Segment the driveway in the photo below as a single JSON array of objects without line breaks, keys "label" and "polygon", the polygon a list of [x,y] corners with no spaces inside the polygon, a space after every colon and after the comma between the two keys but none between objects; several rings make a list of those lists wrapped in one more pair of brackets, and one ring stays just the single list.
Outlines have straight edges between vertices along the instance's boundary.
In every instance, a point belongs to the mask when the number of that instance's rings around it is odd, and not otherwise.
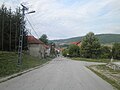
[{"label": "driveway", "polygon": [[60,57],[53,59],[50,63],[40,68],[27,73],[12,79],[2,83],[0,83],[0,90],[113,90],[112,86],[102,79],[85,67],[86,65],[99,64],[97,63],[86,62],[80,61],[75,61]]}]

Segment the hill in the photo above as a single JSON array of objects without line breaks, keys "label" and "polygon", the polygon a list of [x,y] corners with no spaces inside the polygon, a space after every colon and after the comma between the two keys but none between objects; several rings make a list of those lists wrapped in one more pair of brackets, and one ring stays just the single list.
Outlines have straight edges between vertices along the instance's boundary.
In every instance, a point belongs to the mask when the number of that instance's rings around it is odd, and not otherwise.
[{"label": "hill", "polygon": [[[109,44],[117,42],[120,42],[120,34],[99,34],[95,36],[99,39],[102,44]],[[81,37],[75,37],[66,39],[52,40],[53,42],[58,43],[67,43],[74,42],[82,40],[83,36],[79,36]]]}]

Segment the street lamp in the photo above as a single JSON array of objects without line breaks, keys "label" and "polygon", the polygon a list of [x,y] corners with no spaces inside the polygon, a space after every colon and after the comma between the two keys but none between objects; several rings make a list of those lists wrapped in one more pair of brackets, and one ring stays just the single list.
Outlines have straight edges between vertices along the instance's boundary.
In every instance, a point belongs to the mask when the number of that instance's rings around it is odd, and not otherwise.
[{"label": "street lamp", "polygon": [[34,12],[36,11],[31,11],[29,12],[25,13],[27,14],[36,13]]}]

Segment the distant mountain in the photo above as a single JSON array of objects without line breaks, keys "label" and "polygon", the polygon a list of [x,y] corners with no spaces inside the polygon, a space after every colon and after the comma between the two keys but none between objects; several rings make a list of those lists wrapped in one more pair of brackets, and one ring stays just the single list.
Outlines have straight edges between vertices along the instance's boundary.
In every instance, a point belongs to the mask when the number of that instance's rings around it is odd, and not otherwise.
[{"label": "distant mountain", "polygon": [[[120,34],[99,34],[95,36],[100,40],[100,42],[103,44],[109,44],[117,42],[120,42]],[[52,40],[53,42],[58,43],[64,43],[62,44],[66,43],[70,43],[72,42],[81,41],[83,37],[83,36],[79,36],[81,37],[75,37],[66,39]]]}]

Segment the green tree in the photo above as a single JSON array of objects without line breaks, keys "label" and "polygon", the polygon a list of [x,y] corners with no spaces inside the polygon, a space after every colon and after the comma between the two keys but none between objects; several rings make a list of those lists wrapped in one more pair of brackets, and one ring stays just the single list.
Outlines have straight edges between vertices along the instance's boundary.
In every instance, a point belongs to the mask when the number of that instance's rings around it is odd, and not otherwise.
[{"label": "green tree", "polygon": [[68,49],[64,49],[62,52],[62,54],[64,57],[68,57],[67,56],[69,52]]},{"label": "green tree", "polygon": [[115,59],[119,59],[120,61],[120,43],[114,43],[112,50],[113,58]]},{"label": "green tree", "polygon": [[69,56],[72,57],[76,57],[80,56],[80,50],[79,46],[73,44],[71,45],[70,45],[68,49],[69,49]]},{"label": "green tree", "polygon": [[46,44],[48,44],[48,38],[46,34],[44,34],[38,39],[40,40]]},{"label": "green tree", "polygon": [[[21,27],[25,26],[25,21],[24,21],[20,18],[22,17],[21,13],[21,9],[19,8],[16,9],[16,11],[12,11],[12,10],[11,8],[7,9],[8,8],[4,6],[6,5],[2,5],[0,8],[0,50],[8,51],[12,51],[17,50],[19,39],[20,31],[20,27]],[[24,38],[23,46],[23,50],[26,46],[27,48],[27,43],[26,39],[27,41],[26,35],[27,37],[27,33],[28,32],[24,31],[24,35],[23,40]],[[24,23],[20,23],[23,22],[24,22]]]},{"label": "green tree", "polygon": [[83,38],[81,46],[81,56],[87,58],[98,58],[100,55],[100,43],[98,39],[99,38],[96,38],[93,32],[90,32],[84,37]]},{"label": "green tree", "polygon": [[108,59],[109,58],[110,60],[111,56],[111,48],[107,46],[101,46],[101,54],[100,58],[104,58]]}]

